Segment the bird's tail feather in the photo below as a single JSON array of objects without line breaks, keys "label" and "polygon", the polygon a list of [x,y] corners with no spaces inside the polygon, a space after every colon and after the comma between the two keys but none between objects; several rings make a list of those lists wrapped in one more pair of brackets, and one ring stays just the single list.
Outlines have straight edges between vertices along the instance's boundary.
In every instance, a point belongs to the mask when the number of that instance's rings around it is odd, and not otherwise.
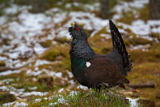
[{"label": "bird's tail feather", "polygon": [[113,49],[113,51],[117,51],[120,55],[122,59],[123,67],[125,70],[126,74],[124,75],[127,75],[127,72],[130,72],[132,67],[131,61],[129,60],[130,54],[129,56],[127,50],[126,52],[126,47],[125,46],[122,38],[121,35],[118,30],[114,23],[110,20],[109,19],[109,23],[112,37]]}]

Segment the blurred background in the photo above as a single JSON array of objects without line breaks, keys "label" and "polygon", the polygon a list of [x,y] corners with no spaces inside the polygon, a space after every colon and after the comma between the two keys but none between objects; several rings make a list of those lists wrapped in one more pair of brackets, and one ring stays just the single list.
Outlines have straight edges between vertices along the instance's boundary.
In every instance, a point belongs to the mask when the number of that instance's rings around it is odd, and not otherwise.
[{"label": "blurred background", "polygon": [[[34,99],[35,103],[42,100],[38,97],[48,96],[46,97],[52,96],[56,93],[60,94],[64,94],[66,90],[70,91],[79,89],[79,87],[86,89],[87,88],[78,84],[71,73],[69,52],[71,37],[68,32],[68,27],[70,27],[70,22],[75,22],[83,27],[88,35],[88,40],[91,46],[95,51],[96,53],[105,54],[112,51],[112,43],[108,21],[110,18],[116,24],[122,36],[128,52],[131,54],[131,58],[133,61],[133,68],[127,77],[130,81],[130,84],[136,84],[144,86],[143,88],[133,88],[127,87],[126,91],[118,91],[123,95],[142,99],[142,101],[149,105],[160,107],[160,28],[160,0],[0,0],[0,96],[0,105],[6,106],[7,105],[15,105],[19,106],[24,105],[30,105]],[[147,84],[148,88],[144,88]],[[7,100],[3,99],[7,98]]]}]

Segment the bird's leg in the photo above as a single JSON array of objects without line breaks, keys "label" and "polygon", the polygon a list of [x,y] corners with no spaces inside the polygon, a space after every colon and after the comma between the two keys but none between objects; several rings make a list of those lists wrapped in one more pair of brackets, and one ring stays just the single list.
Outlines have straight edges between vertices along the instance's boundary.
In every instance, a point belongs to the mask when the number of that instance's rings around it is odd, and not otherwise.
[{"label": "bird's leg", "polygon": [[99,88],[98,91],[98,100],[99,100],[101,88]]}]

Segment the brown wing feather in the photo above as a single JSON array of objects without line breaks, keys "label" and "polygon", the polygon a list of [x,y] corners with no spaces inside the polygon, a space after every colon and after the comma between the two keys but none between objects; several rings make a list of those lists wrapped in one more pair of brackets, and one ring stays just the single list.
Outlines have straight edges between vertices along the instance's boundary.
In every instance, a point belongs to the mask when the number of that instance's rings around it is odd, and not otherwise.
[{"label": "brown wing feather", "polygon": [[128,83],[129,83],[129,80],[124,77],[119,71],[119,68],[106,58],[104,57],[100,57],[96,56],[96,57],[87,61],[88,62],[89,62],[92,64],[88,67],[86,67],[86,75],[90,78],[96,81],[109,83],[113,84]]}]

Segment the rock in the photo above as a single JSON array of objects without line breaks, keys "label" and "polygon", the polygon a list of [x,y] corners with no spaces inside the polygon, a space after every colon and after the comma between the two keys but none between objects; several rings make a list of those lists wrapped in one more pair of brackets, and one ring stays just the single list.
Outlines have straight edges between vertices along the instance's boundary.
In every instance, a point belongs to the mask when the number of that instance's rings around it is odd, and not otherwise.
[{"label": "rock", "polygon": [[45,75],[41,75],[39,76],[38,77],[38,81],[42,86],[47,87],[49,88],[47,89],[53,89],[54,81],[53,82],[53,77],[51,76]]},{"label": "rock", "polygon": [[8,92],[0,92],[0,103],[3,103],[12,102],[16,100],[16,96],[12,94],[11,94]]},{"label": "rock", "polygon": [[136,101],[142,105],[142,107],[155,107],[155,104],[153,100],[142,98],[143,99],[138,99],[140,100]]}]

